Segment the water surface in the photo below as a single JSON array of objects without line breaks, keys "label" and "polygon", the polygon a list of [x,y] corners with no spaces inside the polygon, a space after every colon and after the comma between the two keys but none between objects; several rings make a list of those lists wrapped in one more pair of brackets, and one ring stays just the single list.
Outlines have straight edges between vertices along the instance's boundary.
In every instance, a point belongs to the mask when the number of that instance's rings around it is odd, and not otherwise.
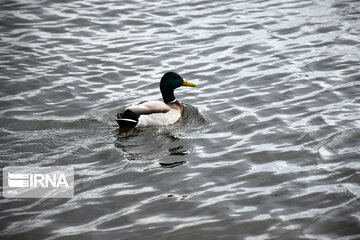
[{"label": "water surface", "polygon": [[[360,239],[360,147],[360,74],[360,4],[357,0],[247,1],[73,1],[66,3],[54,0],[6,1],[1,2],[0,19],[0,148],[0,166],[73,166],[75,170],[75,197],[70,199],[0,199],[0,239],[44,239],[48,240],[93,239],[280,239]],[[121,106],[142,99],[160,99],[159,80],[166,71],[176,71],[189,81],[196,83],[199,87],[178,89],[175,96],[185,104],[185,115],[174,125],[147,129],[119,130],[114,119]]]}]

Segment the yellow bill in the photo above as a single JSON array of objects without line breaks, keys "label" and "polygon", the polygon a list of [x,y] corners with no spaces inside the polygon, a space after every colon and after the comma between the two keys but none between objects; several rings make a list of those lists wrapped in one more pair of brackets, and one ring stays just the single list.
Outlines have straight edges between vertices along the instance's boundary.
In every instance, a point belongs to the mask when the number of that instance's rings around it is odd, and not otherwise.
[{"label": "yellow bill", "polygon": [[184,80],[183,81],[183,86],[187,86],[194,87],[196,86],[196,84],[188,82]]}]

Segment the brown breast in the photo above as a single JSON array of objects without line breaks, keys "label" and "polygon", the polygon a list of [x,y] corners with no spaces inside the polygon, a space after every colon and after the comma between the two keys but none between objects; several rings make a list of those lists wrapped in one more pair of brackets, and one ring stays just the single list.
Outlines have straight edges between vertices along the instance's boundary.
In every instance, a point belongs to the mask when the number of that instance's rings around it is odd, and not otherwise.
[{"label": "brown breast", "polygon": [[179,110],[181,113],[182,115],[183,111],[183,107],[179,100],[176,99],[176,101],[171,103],[168,103],[168,106],[173,109]]}]

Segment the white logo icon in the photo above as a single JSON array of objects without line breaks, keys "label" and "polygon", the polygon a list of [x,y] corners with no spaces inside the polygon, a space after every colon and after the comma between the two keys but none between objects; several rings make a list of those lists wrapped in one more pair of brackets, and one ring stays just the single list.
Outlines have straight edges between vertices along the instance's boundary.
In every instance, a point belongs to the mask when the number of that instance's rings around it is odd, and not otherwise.
[{"label": "white logo icon", "polygon": [[16,174],[8,172],[8,183],[9,187],[29,187],[29,174]]}]

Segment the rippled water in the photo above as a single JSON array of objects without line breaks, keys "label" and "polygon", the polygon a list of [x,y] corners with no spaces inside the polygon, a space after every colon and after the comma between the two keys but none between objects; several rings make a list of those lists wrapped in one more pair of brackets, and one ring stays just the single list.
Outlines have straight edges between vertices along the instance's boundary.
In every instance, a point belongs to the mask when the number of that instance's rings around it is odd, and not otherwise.
[{"label": "rippled water", "polygon": [[[360,2],[356,0],[270,1],[82,1],[13,1],[3,0],[0,9],[0,137],[1,156],[0,166],[73,166],[75,170],[75,197],[71,199],[0,199],[0,239],[280,239],[360,239],[360,93]],[[119,130],[114,119],[121,106],[142,99],[160,99],[159,81],[163,73],[171,70],[180,73],[185,79],[198,84],[197,88],[179,88],[175,95],[184,103],[185,113],[181,120],[172,126],[125,131]]]}]

